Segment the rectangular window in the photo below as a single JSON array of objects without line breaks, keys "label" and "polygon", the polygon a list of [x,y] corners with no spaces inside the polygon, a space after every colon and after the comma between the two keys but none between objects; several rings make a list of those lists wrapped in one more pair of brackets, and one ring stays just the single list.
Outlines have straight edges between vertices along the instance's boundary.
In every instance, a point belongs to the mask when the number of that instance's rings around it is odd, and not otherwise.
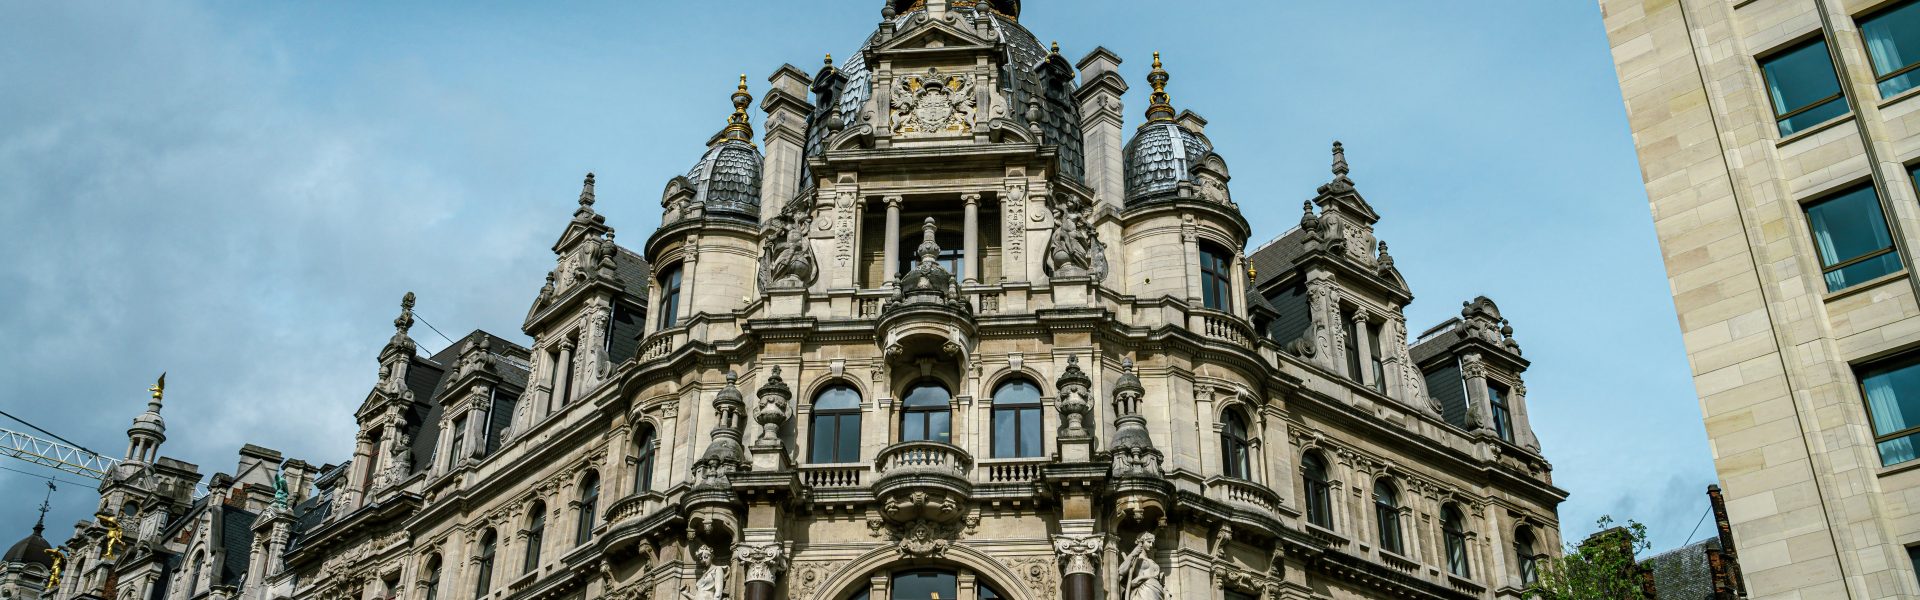
[{"label": "rectangular window", "polygon": [[450,431],[451,439],[449,453],[449,468],[457,467],[462,462],[466,427],[466,420],[464,416],[454,420]]},{"label": "rectangular window", "polygon": [[1863,186],[1854,190],[1808,204],[1805,209],[1818,254],[1828,291],[1836,291],[1900,270],[1901,262],[1896,252],[1876,194],[1871,186]]},{"label": "rectangular window", "polygon": [[1920,74],[1915,73],[1916,67],[1920,67],[1920,3],[1908,1],[1861,19],[1858,24],[1872,65],[1881,97],[1888,98],[1920,85]]},{"label": "rectangular window", "polygon": [[1860,371],[1858,376],[1883,467],[1913,461],[1916,457],[1916,443],[1920,441],[1920,355],[1912,355],[1889,362],[1870,366]]},{"label": "rectangular window", "polygon": [[1350,310],[1342,310],[1341,315],[1342,321],[1350,325],[1347,329],[1344,342],[1344,350],[1347,364],[1348,374],[1354,381],[1358,382],[1362,380],[1360,351],[1358,338],[1361,330],[1354,321],[1354,313]]},{"label": "rectangular window", "polygon": [[1840,87],[1824,38],[1816,38],[1798,46],[1761,58],[1760,65],[1781,135],[1786,136],[1847,113],[1849,108]]},{"label": "rectangular window", "polygon": [[1208,309],[1225,312],[1231,311],[1231,276],[1230,257],[1212,248],[1203,246],[1200,250],[1202,292],[1203,306]]},{"label": "rectangular window", "polygon": [[1494,429],[1501,440],[1511,443],[1514,441],[1511,414],[1508,404],[1508,397],[1509,391],[1503,385],[1488,381],[1488,391]]},{"label": "rectangular window", "polygon": [[668,329],[677,325],[682,281],[682,270],[680,264],[668,268],[660,278],[661,290],[659,329]]},{"label": "rectangular window", "polygon": [[1382,328],[1379,324],[1367,324],[1369,332],[1369,346],[1373,386],[1378,391],[1385,392],[1385,384],[1386,380],[1381,350],[1383,343],[1381,338]]}]

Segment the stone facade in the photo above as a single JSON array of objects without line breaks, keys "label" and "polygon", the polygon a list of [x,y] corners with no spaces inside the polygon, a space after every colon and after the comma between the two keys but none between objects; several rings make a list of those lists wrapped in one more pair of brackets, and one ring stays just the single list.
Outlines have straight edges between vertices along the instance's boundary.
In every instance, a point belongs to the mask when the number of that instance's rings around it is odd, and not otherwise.
[{"label": "stone facade", "polygon": [[[1920,155],[1920,105],[1911,92],[1882,97],[1859,23],[1902,4],[1884,0],[1600,0],[1690,364],[1749,591],[1756,598],[1920,598],[1908,549],[1920,541],[1920,473],[1909,464],[1884,467],[1857,372],[1875,363],[1908,355],[1920,340],[1920,305],[1915,304],[1916,283],[1904,268],[1835,291],[1825,278],[1807,207],[1851,189],[1869,188],[1877,195],[1894,251],[1905,264],[1920,234],[1920,214],[1910,170]],[[1779,127],[1761,61],[1812,44],[1815,63],[1828,59],[1843,103],[1837,117]]]},{"label": "stone facade", "polygon": [[[1252,252],[1224,158],[1212,150],[1202,117],[1173,109],[1168,71],[1155,56],[1144,126],[1124,132],[1120,57],[1098,48],[1074,64],[1022,28],[1014,0],[903,0],[885,5],[875,32],[854,54],[810,73],[783,65],[760,100],[765,132],[755,141],[746,80],[732,96],[734,112],[689,173],[666,182],[661,226],[630,250],[598,212],[590,174],[553,250],[556,261],[522,323],[528,346],[478,330],[431,357],[409,339],[414,296],[407,294],[363,406],[354,456],[335,467],[286,461],[263,501],[249,475],[216,476],[208,496],[165,505],[174,526],[133,556],[166,569],[134,591],[132,565],[109,566],[128,600],[553,598],[694,599],[1076,598],[1521,598],[1527,564],[1557,549],[1559,490],[1528,423],[1521,348],[1492,300],[1465,302],[1460,316],[1413,337],[1401,311],[1412,299],[1336,144],[1331,179],[1310,196],[1299,225]],[[195,544],[232,535],[250,557],[234,580],[193,571]],[[105,537],[84,532],[66,543],[75,556],[94,557]],[[61,589],[60,600],[112,586],[98,577]]]}]

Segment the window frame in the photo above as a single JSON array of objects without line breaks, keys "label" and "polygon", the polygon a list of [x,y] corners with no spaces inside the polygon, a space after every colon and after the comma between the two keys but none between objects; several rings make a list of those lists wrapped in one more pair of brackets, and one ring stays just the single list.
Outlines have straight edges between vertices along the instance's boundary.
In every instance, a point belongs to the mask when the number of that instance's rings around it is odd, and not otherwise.
[{"label": "window frame", "polygon": [[546,526],[546,515],[547,509],[544,502],[536,500],[530,509],[523,573],[533,572],[539,567]]},{"label": "window frame", "polygon": [[656,330],[666,330],[679,326],[679,310],[683,280],[683,270],[684,262],[676,262],[660,271],[657,282],[661,289],[660,304],[662,310],[658,317]]},{"label": "window frame", "polygon": [[1538,562],[1540,555],[1536,547],[1538,543],[1538,536],[1533,532],[1533,528],[1523,524],[1516,529],[1513,545],[1518,573],[1523,586],[1530,586],[1538,582]]},{"label": "window frame", "polygon": [[1487,382],[1490,412],[1492,413],[1493,426],[1498,438],[1507,443],[1515,443],[1516,436],[1514,431],[1510,398],[1511,390],[1503,383],[1489,379]]},{"label": "window frame", "polygon": [[1200,263],[1202,307],[1207,309],[1228,313],[1233,313],[1232,284],[1232,256],[1210,243],[1198,244],[1198,259]]},{"label": "window frame", "polygon": [[1406,556],[1405,552],[1404,533],[1401,526],[1400,511],[1397,486],[1389,478],[1382,478],[1375,481],[1373,488],[1373,496],[1376,520],[1376,532],[1379,549],[1402,557]]},{"label": "window frame", "polygon": [[1318,451],[1310,451],[1302,455],[1302,476],[1305,514],[1309,523],[1330,531],[1334,528],[1330,474],[1327,471],[1328,465],[1324,457]]},{"label": "window frame", "polygon": [[[1045,442],[1044,405],[1042,390],[1038,384],[1024,377],[1013,377],[999,383],[994,387],[992,407],[989,414],[990,424],[989,454],[991,458],[1006,459],[1037,458],[1046,456]],[[1008,402],[1002,399],[1009,388],[1016,385],[1024,385],[1032,390],[1031,401]],[[1012,432],[1002,432],[1000,416],[1004,413],[1012,413]],[[1007,437],[1002,434],[1010,434],[1013,448],[1010,455],[1001,455],[1000,442]],[[1034,438],[1034,447],[1031,455],[1022,451],[1022,443],[1030,433]]]},{"label": "window frame", "polygon": [[[1782,138],[1791,137],[1811,130],[1821,123],[1816,123],[1788,132],[1780,131],[1780,127],[1785,121],[1838,99],[1847,104],[1846,111],[1822,122],[1830,121],[1853,113],[1851,102],[1847,97],[1844,82],[1840,81],[1838,64],[1822,28],[1805,38],[1790,42],[1756,56],[1755,63],[1762,78],[1761,92],[1767,96],[1765,103],[1774,117],[1777,131]],[[1784,114],[1778,113],[1772,99],[1773,83],[1766,70],[1767,62],[1814,44],[1822,44],[1828,59],[1828,66],[1834,74],[1836,85],[1836,93],[1807,103]]]},{"label": "window frame", "polygon": [[1250,482],[1254,481],[1251,455],[1252,425],[1237,408],[1229,408],[1222,412],[1220,437],[1222,456],[1222,475],[1226,477]]},{"label": "window frame", "polygon": [[423,580],[424,596],[423,600],[438,600],[438,594],[443,575],[444,562],[440,554],[435,553],[430,555],[424,567],[427,573]]},{"label": "window frame", "polygon": [[656,465],[658,440],[656,431],[650,423],[641,423],[636,441],[637,452],[633,462],[635,470],[634,493],[640,493],[652,491],[652,481]]},{"label": "window frame", "polygon": [[[900,401],[900,442],[928,441],[952,445],[953,402],[955,397],[951,389],[943,382],[936,379],[927,378],[917,380],[905,389]],[[930,387],[939,389],[946,395],[946,401],[942,407],[907,405],[907,399],[912,396],[914,391],[923,387]],[[933,417],[936,413],[946,415],[944,428],[946,439],[942,440],[933,435]],[[909,439],[907,425],[910,419],[919,418],[923,437]]]},{"label": "window frame", "polygon": [[1868,22],[1890,15],[1902,9],[1911,9],[1920,10],[1920,1],[1912,0],[1904,0],[1879,7],[1854,19],[1855,28],[1860,37],[1864,54],[1867,58],[1870,71],[1875,72],[1875,89],[1883,100],[1910,92],[1915,89],[1920,89],[1920,83],[1889,95],[1880,89],[1889,80],[1913,73],[1920,68],[1920,60],[1916,60],[1882,75],[1878,74],[1879,66],[1874,60],[1871,48],[1871,41],[1867,36],[1867,26]]},{"label": "window frame", "polygon": [[491,590],[494,571],[494,562],[498,547],[498,535],[496,530],[489,528],[482,535],[479,550],[476,554],[476,568],[475,599],[484,598]]},{"label": "window frame", "polygon": [[597,509],[601,492],[602,482],[599,473],[595,470],[589,470],[581,479],[581,486],[582,490],[579,496],[579,507],[576,512],[577,523],[575,546],[585,544],[593,539],[593,531],[597,524]]},{"label": "window frame", "polygon": [[1472,577],[1471,560],[1467,544],[1464,514],[1457,505],[1450,503],[1442,507],[1441,525],[1446,565],[1449,574],[1462,578]]},{"label": "window frame", "polygon": [[1869,431],[1873,436],[1877,458],[1880,457],[1880,469],[1920,462],[1920,440],[1916,440],[1916,456],[1889,464],[1880,450],[1881,444],[1920,434],[1920,417],[1916,417],[1908,427],[1883,435],[1873,426],[1874,410],[1866,386],[1867,379],[1873,374],[1882,373],[1891,373],[1907,369],[1920,368],[1920,351],[1910,349],[1895,355],[1857,365],[1853,369],[1855,380],[1855,388],[1860,394],[1862,407],[1868,418]]},{"label": "window frame", "polygon": [[[863,424],[862,395],[857,387],[842,381],[830,383],[814,394],[809,417],[808,464],[852,464],[861,462],[860,444]],[[823,422],[830,422],[833,426],[832,444],[828,453],[833,459],[847,459],[839,451],[849,433],[844,426],[847,417],[851,417],[853,427],[851,432],[854,454],[849,460],[822,461],[818,433]],[[827,394],[841,390],[851,393],[853,401],[853,407],[821,409],[817,407]]]},{"label": "window frame", "polygon": [[[1880,188],[1871,180],[1850,185],[1844,185],[1799,203],[1800,213],[1807,227],[1808,239],[1813,246],[1816,265],[1819,269],[1823,286],[1828,288],[1825,292],[1830,294],[1857,287],[1866,282],[1875,280],[1908,268],[1906,260],[1900,251],[1900,245],[1889,221]],[[1811,211],[1818,207],[1841,200],[1861,191],[1868,191],[1873,197],[1874,205],[1880,218],[1880,226],[1888,238],[1888,244],[1884,247],[1837,262],[1829,266],[1825,264],[1828,259],[1822,249]],[[1857,282],[1853,282],[1836,289],[1831,288],[1827,278],[1832,273],[1887,255],[1893,253],[1900,267],[1885,274]],[[1920,187],[1920,164],[1907,168],[1911,179]]]}]

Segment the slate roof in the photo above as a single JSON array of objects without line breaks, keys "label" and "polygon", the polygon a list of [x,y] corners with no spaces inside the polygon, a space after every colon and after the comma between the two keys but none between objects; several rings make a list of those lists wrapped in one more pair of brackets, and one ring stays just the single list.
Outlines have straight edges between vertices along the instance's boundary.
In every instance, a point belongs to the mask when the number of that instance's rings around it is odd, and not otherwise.
[{"label": "slate roof", "polygon": [[51,548],[50,543],[41,536],[43,527],[36,525],[32,533],[28,536],[20,540],[7,550],[5,554],[0,556],[0,564],[31,564],[38,565],[44,568],[51,568],[53,558],[44,551]]},{"label": "slate roof", "polygon": [[712,146],[686,175],[693,184],[696,203],[703,203],[706,214],[729,216],[757,222],[759,217],[760,187],[762,157],[752,144],[743,140],[727,139]]},{"label": "slate roof", "polygon": [[1708,549],[1719,549],[1719,538],[1709,538],[1702,541],[1650,557],[1640,562],[1640,566],[1652,570],[1658,596],[1664,600],[1688,600],[1711,599],[1713,594],[1712,574],[1707,557]]},{"label": "slate roof", "polygon": [[1131,202],[1156,194],[1173,190],[1183,181],[1191,181],[1191,169],[1212,152],[1209,144],[1197,135],[1173,122],[1149,122],[1141,127],[1127,144],[1124,151],[1125,190],[1127,201]]},{"label": "slate roof", "polygon": [[234,506],[222,506],[223,512],[219,521],[222,531],[215,532],[217,543],[221,544],[224,550],[220,581],[222,585],[237,586],[242,583],[247,571],[253,537],[252,526],[256,518],[256,514]]}]

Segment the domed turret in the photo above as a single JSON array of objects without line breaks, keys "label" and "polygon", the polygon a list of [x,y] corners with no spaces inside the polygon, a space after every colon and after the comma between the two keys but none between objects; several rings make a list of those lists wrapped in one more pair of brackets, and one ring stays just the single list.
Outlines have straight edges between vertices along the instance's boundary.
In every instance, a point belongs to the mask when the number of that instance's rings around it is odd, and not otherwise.
[{"label": "domed turret", "polygon": [[128,453],[124,459],[128,462],[150,463],[156,458],[158,446],[165,441],[165,423],[160,413],[162,406],[165,382],[164,372],[149,390],[151,395],[147,411],[137,416],[127,432],[130,441]]},{"label": "domed turret", "polygon": [[737,89],[732,96],[734,111],[728,120],[728,124],[711,142],[708,150],[686,176],[694,194],[693,201],[709,215],[735,217],[757,222],[759,213],[762,156],[751,140],[753,132],[746,109],[753,99],[747,90],[746,77],[742,75]]},{"label": "domed turret", "polygon": [[1154,56],[1153,69],[1148,78],[1153,90],[1146,114],[1147,119],[1124,149],[1124,161],[1126,197],[1129,203],[1176,190],[1182,182],[1194,182],[1192,169],[1212,153],[1211,145],[1202,137],[1176,122],[1176,113],[1164,88],[1170,77],[1162,65],[1158,52]]},{"label": "domed turret", "polygon": [[[49,502],[43,502],[39,519],[34,526],[31,534],[12,545],[0,558],[0,568],[9,565],[37,565],[44,569],[52,568],[53,556],[48,552],[53,546],[43,537],[44,527],[44,518],[49,509]],[[49,482],[49,495],[51,492],[51,482]]]}]

